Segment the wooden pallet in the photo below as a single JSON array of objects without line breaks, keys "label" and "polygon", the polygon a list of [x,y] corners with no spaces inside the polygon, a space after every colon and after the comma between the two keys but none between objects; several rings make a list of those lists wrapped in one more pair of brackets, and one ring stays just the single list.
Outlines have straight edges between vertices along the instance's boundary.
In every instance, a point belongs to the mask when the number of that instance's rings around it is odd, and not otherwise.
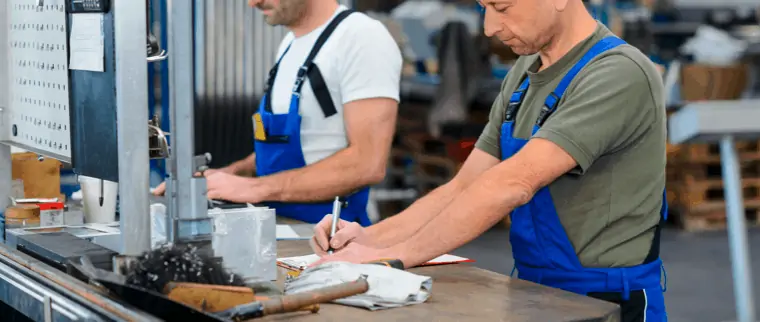
[{"label": "wooden pallet", "polygon": [[[676,193],[676,198],[678,203],[689,208],[702,207],[711,207],[712,204],[722,204],[724,201],[724,188],[723,181],[718,179],[699,181],[688,181],[670,185],[672,190]],[[742,179],[741,187],[744,199],[749,200],[760,199],[760,178],[750,179]]]},{"label": "wooden pallet", "polygon": [[[702,163],[707,162],[720,163],[720,149],[718,144],[691,144],[673,145],[668,147],[668,164],[680,164],[685,162],[690,163]],[[760,160],[760,141],[739,141],[734,144],[740,160]]]},{"label": "wooden pallet", "polygon": [[[722,174],[723,171],[722,166],[719,162],[705,162],[703,163],[684,163],[670,169],[670,176],[667,178],[673,182],[678,182],[688,184],[717,180],[719,181],[723,179]],[[749,158],[743,159],[739,162],[741,178],[760,178],[760,159]]]},{"label": "wooden pallet", "polygon": [[[699,146],[682,146],[680,152],[681,156],[687,155],[676,162],[670,160],[666,171],[667,179],[668,201],[671,208],[677,213],[679,225],[686,231],[698,231],[724,229],[726,224],[726,220],[724,188],[719,153],[713,146],[697,145]],[[741,185],[747,216],[748,225],[753,226],[758,225],[757,212],[760,207],[760,155],[757,151],[758,146],[751,144],[737,144],[737,149],[740,153]]]},{"label": "wooden pallet", "polygon": [[[689,232],[725,230],[727,226],[727,219],[725,209],[725,204],[722,209],[716,209],[709,211],[698,212],[694,210],[688,212],[681,209],[676,209],[673,213],[678,217],[678,221],[682,229]],[[745,204],[745,218],[747,227],[760,227],[760,202],[754,201]]]}]

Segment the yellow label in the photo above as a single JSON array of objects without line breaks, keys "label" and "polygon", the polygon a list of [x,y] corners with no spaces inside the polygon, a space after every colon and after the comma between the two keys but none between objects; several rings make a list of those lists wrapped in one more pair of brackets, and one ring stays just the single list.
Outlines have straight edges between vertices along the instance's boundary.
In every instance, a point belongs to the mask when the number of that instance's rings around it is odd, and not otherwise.
[{"label": "yellow label", "polygon": [[266,141],[266,135],[263,122],[260,114],[258,113],[257,113],[253,115],[254,131],[254,136],[256,140],[262,141]]}]

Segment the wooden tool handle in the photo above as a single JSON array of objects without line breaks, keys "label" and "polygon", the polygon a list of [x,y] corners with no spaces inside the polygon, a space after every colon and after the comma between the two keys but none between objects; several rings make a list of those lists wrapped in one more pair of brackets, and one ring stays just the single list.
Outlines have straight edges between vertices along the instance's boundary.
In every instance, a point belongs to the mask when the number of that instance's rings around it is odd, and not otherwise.
[{"label": "wooden tool handle", "polygon": [[301,309],[315,304],[324,303],[343,298],[367,292],[370,288],[365,276],[363,276],[355,281],[336,285],[323,288],[312,291],[283,296],[283,297],[272,299],[262,302],[263,311],[264,315],[285,313],[297,311]]}]

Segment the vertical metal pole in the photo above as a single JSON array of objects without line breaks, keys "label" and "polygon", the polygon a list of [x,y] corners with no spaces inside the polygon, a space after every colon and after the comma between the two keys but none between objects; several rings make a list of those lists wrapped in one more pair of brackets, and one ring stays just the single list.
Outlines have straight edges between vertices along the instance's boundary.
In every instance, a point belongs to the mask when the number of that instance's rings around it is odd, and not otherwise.
[{"label": "vertical metal pole", "polygon": [[743,202],[741,179],[739,171],[739,163],[732,136],[726,135],[720,142],[720,147],[723,176],[729,238],[733,271],[734,289],[738,322],[755,322],[754,297],[752,288],[751,267],[749,260],[748,240],[745,219],[745,210]]},{"label": "vertical metal pole", "polygon": [[148,98],[147,73],[146,31],[147,9],[144,1],[124,0],[113,0],[116,64],[115,68],[116,74],[117,138],[118,143],[120,216],[122,235],[122,254],[136,256],[150,249],[149,172],[150,165],[149,160],[148,127],[146,115]]},{"label": "vertical metal pole", "polygon": [[[4,131],[0,135],[0,139],[5,140],[7,135],[7,129],[6,124],[10,124],[6,118],[6,112],[10,103],[10,99],[8,94],[9,88],[8,72],[9,68],[8,55],[8,34],[9,24],[8,7],[12,4],[6,4],[4,1],[0,6],[0,130]],[[11,171],[12,163],[10,146],[0,144],[0,213],[4,213],[4,210],[8,207],[10,202],[9,198],[11,193],[12,185],[12,173]],[[4,241],[0,236],[0,242]]]},{"label": "vertical metal pole", "polygon": [[194,19],[193,10],[194,2],[186,0],[169,0],[168,28],[170,61],[170,91],[171,95],[170,114],[172,145],[172,151],[169,159],[170,163],[171,197],[173,202],[169,204],[170,213],[175,220],[173,237],[174,241],[189,240],[201,236],[209,236],[211,232],[211,222],[208,216],[205,179],[201,178],[194,178],[195,169],[194,110],[195,89],[194,84],[194,34],[193,23]]}]

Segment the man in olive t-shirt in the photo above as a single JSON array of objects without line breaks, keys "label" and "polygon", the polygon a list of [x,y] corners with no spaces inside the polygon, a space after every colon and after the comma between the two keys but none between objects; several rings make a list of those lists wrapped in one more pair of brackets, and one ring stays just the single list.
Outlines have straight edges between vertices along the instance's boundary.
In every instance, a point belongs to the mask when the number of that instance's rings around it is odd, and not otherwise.
[{"label": "man in olive t-shirt", "polygon": [[[549,186],[560,219],[583,265],[589,267],[620,267],[636,265],[643,262],[651,246],[655,227],[659,221],[665,183],[666,141],[665,107],[662,81],[653,63],[637,49],[628,45],[623,45],[605,52],[594,59],[575,77],[556,110],[533,137],[549,140],[567,152],[578,163],[574,169],[554,180]],[[489,122],[475,147],[500,159],[500,130],[510,96],[526,73],[530,78],[530,88],[516,118],[514,136],[528,139],[547,97],[556,88],[562,77],[592,46],[605,37],[614,35],[600,22],[592,35],[584,40],[551,66],[539,72],[540,60],[538,56],[522,57],[510,71],[492,108]]]},{"label": "man in olive t-shirt", "polygon": [[[315,252],[324,256],[316,265],[329,261],[365,262],[382,258],[400,258],[406,267],[412,267],[459,247],[483,233],[507,214],[511,216],[510,240],[519,278],[621,304],[622,321],[666,321],[661,275],[662,263],[659,257],[659,228],[666,215],[665,183],[666,131],[663,85],[655,65],[637,49],[628,45],[591,17],[580,0],[480,0],[485,12],[485,34],[500,40],[521,56],[510,71],[493,106],[489,122],[471,154],[455,178],[430,193],[399,214],[366,229],[341,221],[338,232],[329,239],[331,215],[317,225],[312,243]],[[332,255],[325,255],[329,247],[337,251]]]}]

